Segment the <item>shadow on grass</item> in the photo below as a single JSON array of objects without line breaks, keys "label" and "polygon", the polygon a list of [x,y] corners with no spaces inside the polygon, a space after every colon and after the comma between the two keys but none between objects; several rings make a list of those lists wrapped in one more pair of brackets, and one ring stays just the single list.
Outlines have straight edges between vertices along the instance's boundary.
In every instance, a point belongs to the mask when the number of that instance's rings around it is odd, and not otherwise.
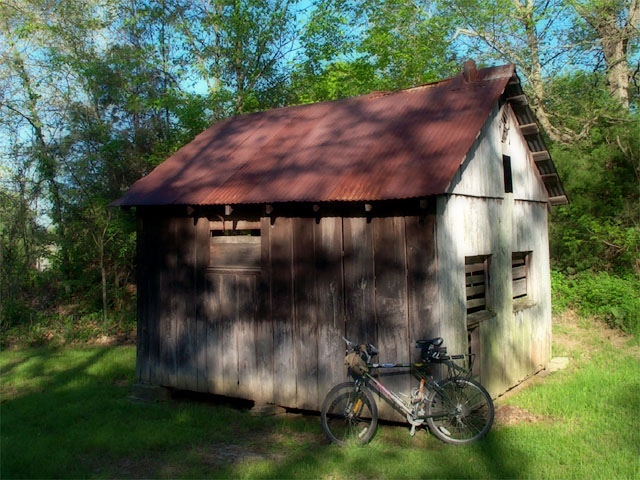
[{"label": "shadow on grass", "polygon": [[[250,476],[260,478],[289,478],[325,475],[338,477],[377,478],[515,478],[524,476],[528,470],[523,452],[509,446],[496,435],[491,434],[483,440],[470,447],[460,447],[443,444],[424,432],[420,441],[416,437],[398,445],[388,439],[373,441],[372,445],[345,449],[331,445],[317,445],[309,444],[301,448],[281,461],[272,463],[269,467]],[[240,471],[230,470],[231,476]],[[401,432],[408,436],[408,432]]]},{"label": "shadow on grass", "polygon": [[58,349],[57,347],[47,347],[45,348],[35,349],[13,352],[13,355],[19,355],[19,357],[14,360],[3,362],[0,367],[0,376],[5,377],[5,378],[15,373],[20,367],[31,359],[36,359],[37,362],[42,357],[49,357],[55,353]]},{"label": "shadow on grass", "polygon": [[491,432],[485,440],[470,446],[456,447],[443,444],[424,432],[411,439],[407,429],[384,424],[371,445],[354,449],[341,449],[327,443],[321,432],[318,416],[307,416],[258,418],[249,416],[245,402],[237,408],[228,403],[211,402],[209,397],[180,395],[179,401],[164,403],[133,403],[128,398],[134,374],[134,349],[129,347],[107,347],[81,350],[39,349],[11,362],[8,369],[3,369],[3,381],[38,381],[39,388],[16,393],[2,404],[2,435],[1,470],[2,478],[59,478],[101,476],[124,478],[159,477],[242,477],[273,478],[316,477],[326,475],[368,477],[439,477],[444,478],[517,477],[528,471],[524,453],[508,445],[498,433]]}]

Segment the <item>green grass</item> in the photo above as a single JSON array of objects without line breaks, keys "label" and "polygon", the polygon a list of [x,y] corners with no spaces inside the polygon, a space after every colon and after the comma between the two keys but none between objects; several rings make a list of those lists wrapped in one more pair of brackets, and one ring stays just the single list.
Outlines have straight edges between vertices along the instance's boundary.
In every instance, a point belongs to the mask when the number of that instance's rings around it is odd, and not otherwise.
[{"label": "green grass", "polygon": [[382,477],[493,478],[638,478],[640,474],[640,364],[638,348],[610,332],[585,321],[556,325],[554,353],[571,356],[570,368],[533,384],[497,404],[506,403],[522,408],[541,419],[535,423],[497,424],[483,441],[462,448],[445,445],[423,430],[411,439],[407,428],[383,424],[371,444],[363,448],[340,449],[325,442],[317,416],[254,418],[244,409],[219,402],[187,400],[151,404],[133,403],[128,398],[134,375],[135,347],[45,348],[1,352],[1,478],[62,478],[77,477],[122,478],[159,477],[171,478],[232,477],[273,478],[378,478]]}]

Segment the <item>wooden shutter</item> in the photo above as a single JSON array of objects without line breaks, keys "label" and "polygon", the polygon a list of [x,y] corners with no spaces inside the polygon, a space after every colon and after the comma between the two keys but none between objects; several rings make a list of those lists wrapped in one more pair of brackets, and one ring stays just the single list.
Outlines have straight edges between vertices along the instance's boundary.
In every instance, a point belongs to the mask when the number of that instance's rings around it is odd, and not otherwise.
[{"label": "wooden shutter", "polygon": [[488,282],[488,256],[474,256],[465,258],[466,303],[468,314],[483,310],[486,310],[486,302]]},{"label": "wooden shutter", "polygon": [[527,296],[528,290],[528,269],[530,252],[514,252],[512,255],[512,275],[513,297],[515,299]]}]

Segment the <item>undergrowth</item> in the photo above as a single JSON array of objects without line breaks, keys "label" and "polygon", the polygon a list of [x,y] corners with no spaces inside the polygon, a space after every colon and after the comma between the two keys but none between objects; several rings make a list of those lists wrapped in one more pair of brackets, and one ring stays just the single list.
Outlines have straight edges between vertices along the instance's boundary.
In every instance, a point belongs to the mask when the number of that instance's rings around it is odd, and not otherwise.
[{"label": "undergrowth", "polygon": [[626,333],[634,335],[636,341],[640,341],[640,280],[637,275],[629,274],[622,276],[611,275],[606,272],[597,272],[587,271],[572,275],[566,275],[556,271],[552,271],[552,302],[554,314],[559,314],[568,309],[574,310],[582,316],[595,318],[603,321],[613,328],[617,328]]}]

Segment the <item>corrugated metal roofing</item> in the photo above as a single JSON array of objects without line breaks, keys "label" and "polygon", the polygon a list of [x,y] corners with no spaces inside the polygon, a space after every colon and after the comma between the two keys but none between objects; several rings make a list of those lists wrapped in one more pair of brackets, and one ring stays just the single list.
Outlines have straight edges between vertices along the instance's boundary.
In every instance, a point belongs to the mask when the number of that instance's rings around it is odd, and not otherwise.
[{"label": "corrugated metal roofing", "polygon": [[514,72],[514,65],[480,69],[476,81],[466,83],[462,74],[440,82],[386,94],[381,92],[342,100],[283,108],[232,117],[214,124],[133,185],[125,195],[112,204],[124,206],[161,205],[200,205],[320,201],[367,201],[419,197],[444,193]]}]

